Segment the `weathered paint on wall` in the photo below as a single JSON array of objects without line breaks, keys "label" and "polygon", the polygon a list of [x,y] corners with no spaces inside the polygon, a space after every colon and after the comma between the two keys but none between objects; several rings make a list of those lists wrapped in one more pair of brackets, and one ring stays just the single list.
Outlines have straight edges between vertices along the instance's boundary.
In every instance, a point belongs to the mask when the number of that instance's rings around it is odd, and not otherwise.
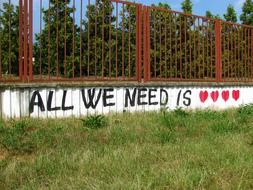
[{"label": "weathered paint on wall", "polygon": [[1,117],[6,118],[32,117],[47,118],[80,117],[92,114],[102,114],[127,112],[144,111],[154,111],[163,108],[170,110],[180,107],[186,109],[203,109],[207,108],[214,109],[224,109],[253,103],[253,87],[194,87],[189,87],[106,87],[100,88],[96,87],[92,88],[79,88],[81,87],[65,88],[61,87],[55,88],[30,88],[4,89],[0,92],[1,102]]}]

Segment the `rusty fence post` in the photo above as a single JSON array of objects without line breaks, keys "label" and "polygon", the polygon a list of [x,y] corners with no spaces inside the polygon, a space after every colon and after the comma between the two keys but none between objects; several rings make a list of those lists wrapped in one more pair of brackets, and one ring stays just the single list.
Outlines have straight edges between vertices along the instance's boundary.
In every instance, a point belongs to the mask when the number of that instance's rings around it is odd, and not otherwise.
[{"label": "rusty fence post", "polygon": [[144,6],[143,9],[143,31],[144,29],[143,34],[143,53],[144,71],[144,82],[146,82],[150,81],[150,8],[148,6]]},{"label": "rusty fence post", "polygon": [[142,5],[137,5],[136,8],[136,77],[138,82],[140,82],[142,77],[142,45],[141,46],[142,40],[142,22]]},{"label": "rusty fence post", "polygon": [[31,81],[33,78],[33,0],[19,0],[19,77],[20,81],[27,82]]},{"label": "rusty fence post", "polygon": [[21,82],[23,79],[23,1],[21,0],[19,0],[19,78]]},{"label": "rusty fence post", "polygon": [[33,0],[29,0],[29,80],[30,82],[33,78]]},{"label": "rusty fence post", "polygon": [[222,29],[221,20],[216,20],[215,23],[215,53],[216,69],[215,68],[216,76],[216,82],[221,82],[222,80],[222,46],[221,48],[222,38],[221,33]]},{"label": "rusty fence post", "polygon": [[23,12],[24,10],[23,17],[23,64],[24,62],[23,67],[24,71],[23,72],[23,80],[26,81],[27,81],[28,72],[27,68],[28,70],[28,51],[27,53],[28,47],[28,0],[24,0],[24,8]]}]

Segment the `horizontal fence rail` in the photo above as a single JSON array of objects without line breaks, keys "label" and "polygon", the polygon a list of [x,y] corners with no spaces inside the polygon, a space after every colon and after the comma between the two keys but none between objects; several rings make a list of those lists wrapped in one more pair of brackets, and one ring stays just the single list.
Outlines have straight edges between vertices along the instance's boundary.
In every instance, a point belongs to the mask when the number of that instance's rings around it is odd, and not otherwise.
[{"label": "horizontal fence rail", "polygon": [[223,21],[174,11],[165,7],[145,6],[140,4],[117,0],[6,0],[0,6],[0,82],[13,82],[88,81],[163,81],[224,82],[252,81],[253,77],[253,27]]}]

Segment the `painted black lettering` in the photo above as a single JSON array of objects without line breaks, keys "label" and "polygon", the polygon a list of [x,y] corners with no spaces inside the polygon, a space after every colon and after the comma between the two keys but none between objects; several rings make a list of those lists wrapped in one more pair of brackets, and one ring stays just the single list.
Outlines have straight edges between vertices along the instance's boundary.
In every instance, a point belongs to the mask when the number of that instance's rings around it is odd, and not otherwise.
[{"label": "painted black lettering", "polygon": [[74,106],[68,106],[64,105],[66,104],[66,98],[67,92],[65,89],[63,92],[62,105],[62,109],[63,111],[72,110],[74,109]]},{"label": "painted black lettering", "polygon": [[60,107],[56,107],[52,108],[52,101],[54,92],[53,91],[49,91],[49,94],[47,102],[47,110],[50,111],[56,111],[62,109]]},{"label": "painted black lettering", "polygon": [[[156,98],[156,95],[154,95],[157,93],[157,89],[149,89],[149,105],[158,105],[158,102],[157,101],[153,101],[154,98]],[[155,94],[151,94],[153,93],[151,92],[155,92]]]},{"label": "painted black lettering", "polygon": [[147,105],[148,103],[149,102],[145,102],[143,99],[147,97],[146,91],[147,93],[147,88],[140,88],[139,90],[138,88],[138,93],[137,104],[140,105]]},{"label": "painted black lettering", "polygon": [[[43,101],[39,92],[40,91],[35,91],[32,96],[29,106],[29,110],[31,114],[32,113],[34,112],[34,106],[38,106],[43,113],[45,111],[45,107]],[[37,97],[38,101],[37,102],[35,101]]]},{"label": "painted black lettering", "polygon": [[180,90],[178,94],[177,101],[177,106],[179,106],[181,97],[182,90]]},{"label": "painted black lettering", "polygon": [[191,98],[188,96],[191,96],[192,93],[191,90],[187,90],[184,94],[183,97],[184,99],[183,104],[188,107],[189,106],[191,105]]},{"label": "painted black lettering", "polygon": [[166,90],[162,89],[160,89],[160,105],[163,106],[167,105],[169,100],[168,92]]},{"label": "painted black lettering", "polygon": [[125,107],[128,107],[129,103],[127,102],[130,102],[130,105],[131,107],[135,106],[136,94],[136,89],[135,87],[132,94],[130,93],[130,89],[126,89],[125,98]]},{"label": "painted black lettering", "polygon": [[108,94],[109,92],[113,92],[115,90],[112,88],[108,89],[104,89],[103,98],[103,103],[104,107],[114,106],[116,104],[114,103],[108,103],[109,98],[110,99],[113,99],[114,97],[115,96],[111,94],[111,95]]},{"label": "painted black lettering", "polygon": [[86,108],[86,109],[90,108],[90,107],[94,109],[96,108],[101,97],[102,90],[100,89],[98,94],[95,98],[95,93],[96,89],[94,88],[92,89],[90,89],[86,92],[88,92],[88,100],[86,99],[85,94],[85,90],[82,90],[82,96],[83,102]]}]

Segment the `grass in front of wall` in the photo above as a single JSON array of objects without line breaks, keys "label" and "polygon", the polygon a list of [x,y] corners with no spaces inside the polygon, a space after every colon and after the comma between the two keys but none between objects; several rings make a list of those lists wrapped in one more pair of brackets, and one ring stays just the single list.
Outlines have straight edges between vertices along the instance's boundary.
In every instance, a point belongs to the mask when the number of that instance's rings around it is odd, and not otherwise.
[{"label": "grass in front of wall", "polygon": [[18,121],[1,121],[0,126],[0,189],[128,189],[230,189],[253,189],[253,106],[247,106],[236,110],[230,110],[218,112],[206,110],[207,111],[186,112],[180,109],[173,112],[143,113],[113,115],[105,117],[101,116],[92,116],[81,120],[77,119],[50,120],[25,119]]}]

